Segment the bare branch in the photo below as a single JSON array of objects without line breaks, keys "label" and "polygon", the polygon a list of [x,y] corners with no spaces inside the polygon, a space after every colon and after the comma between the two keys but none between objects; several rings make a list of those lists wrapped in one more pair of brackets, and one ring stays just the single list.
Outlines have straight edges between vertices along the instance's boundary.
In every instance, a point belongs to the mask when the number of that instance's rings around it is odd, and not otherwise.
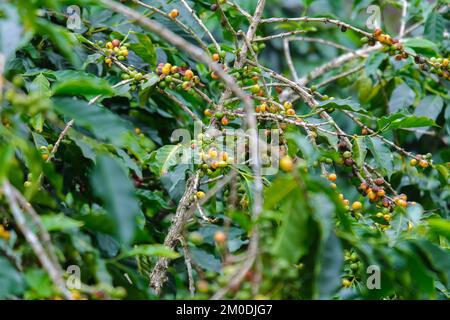
[{"label": "bare branch", "polygon": [[61,268],[59,264],[55,263],[43,246],[36,235],[28,225],[25,216],[20,207],[18,196],[17,198],[18,192],[7,180],[3,182],[3,192],[6,198],[14,218],[23,235],[31,246],[35,254],[41,263],[44,269],[46,270],[53,282],[65,299],[71,300],[72,296],[65,286]]}]

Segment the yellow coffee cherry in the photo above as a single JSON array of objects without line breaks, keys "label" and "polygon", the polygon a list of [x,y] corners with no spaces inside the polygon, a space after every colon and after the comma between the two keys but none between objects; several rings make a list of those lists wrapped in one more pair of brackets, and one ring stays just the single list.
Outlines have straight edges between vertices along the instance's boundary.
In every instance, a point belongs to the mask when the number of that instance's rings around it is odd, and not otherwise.
[{"label": "yellow coffee cherry", "polygon": [[280,166],[283,171],[288,172],[292,171],[294,167],[294,164],[292,158],[289,156],[284,156],[280,161]]},{"label": "yellow coffee cherry", "polygon": [[205,193],[202,191],[197,191],[196,195],[198,199],[201,199],[205,197]]},{"label": "yellow coffee cherry", "polygon": [[362,207],[362,203],[358,201],[355,201],[352,205],[352,209],[355,210],[360,210]]}]

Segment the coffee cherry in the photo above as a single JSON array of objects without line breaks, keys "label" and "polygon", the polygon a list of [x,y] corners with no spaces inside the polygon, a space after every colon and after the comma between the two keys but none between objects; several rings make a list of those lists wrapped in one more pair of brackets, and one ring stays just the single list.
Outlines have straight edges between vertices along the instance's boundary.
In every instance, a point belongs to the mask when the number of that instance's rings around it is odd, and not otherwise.
[{"label": "coffee cherry", "polygon": [[363,127],[365,128],[362,128],[361,133],[363,135],[367,135],[369,133],[367,129],[368,128]]},{"label": "coffee cherry", "polygon": [[215,231],[214,238],[215,242],[219,245],[221,245],[225,244],[227,238],[226,234],[222,231],[217,231],[216,233]]},{"label": "coffee cherry", "polygon": [[170,74],[171,72],[172,65],[170,63],[166,63],[166,65],[165,63],[161,70],[162,73],[166,75]]},{"label": "coffee cherry", "polygon": [[405,200],[401,199],[397,199],[396,202],[397,205],[403,207],[403,208],[407,207],[407,202]]},{"label": "coffee cherry", "polygon": [[223,161],[227,161],[229,159],[228,154],[227,152],[223,151],[222,153],[221,151],[220,157],[222,160]]},{"label": "coffee cherry", "polygon": [[342,27],[341,25],[341,32],[346,32],[347,31],[347,27],[343,25]]},{"label": "coffee cherry", "polygon": [[346,166],[352,166],[354,163],[353,159],[349,158],[347,160],[346,158],[344,162]]},{"label": "coffee cherry", "polygon": [[227,117],[223,117],[221,120],[221,124],[224,126],[227,126],[229,123],[229,121]]},{"label": "coffee cherry", "polygon": [[259,92],[260,90],[260,89],[259,85],[256,84],[254,85],[250,88],[251,93],[255,94]]},{"label": "coffee cherry", "polygon": [[197,282],[197,288],[198,292],[203,293],[208,293],[209,291],[209,283],[205,280],[201,280]]},{"label": "coffee cherry", "polygon": [[362,203],[358,201],[355,201],[352,205],[352,209],[355,210],[360,210],[362,207]]},{"label": "coffee cherry", "polygon": [[385,195],[385,190],[383,189],[381,189],[377,191],[377,195],[380,197],[386,196]]},{"label": "coffee cherry", "polygon": [[213,115],[211,110],[209,109],[205,109],[204,111],[204,115],[208,117],[211,117]]},{"label": "coffee cherry", "polygon": [[373,34],[376,38],[377,37],[382,34],[382,32],[381,28],[375,28],[373,32]]},{"label": "coffee cherry", "polygon": [[10,232],[5,229],[4,226],[0,224],[0,238],[6,241],[8,241],[10,238]]},{"label": "coffee cherry", "polygon": [[288,109],[286,112],[286,114],[290,116],[294,116],[296,114],[294,109]]},{"label": "coffee cherry", "polygon": [[213,80],[215,80],[219,79],[219,77],[217,73],[213,71],[210,75]]},{"label": "coffee cherry", "polygon": [[291,107],[293,107],[291,102],[290,101],[286,101],[283,105],[286,110],[291,109],[293,108]]},{"label": "coffee cherry", "polygon": [[220,60],[220,57],[218,53],[214,53],[212,56],[213,61],[217,62],[218,61]]},{"label": "coffee cherry", "polygon": [[350,287],[351,286],[351,282],[350,280],[345,278],[345,279],[342,280],[342,286],[346,288]]},{"label": "coffee cherry", "polygon": [[328,180],[332,181],[336,181],[337,179],[337,175],[334,173],[328,175]]},{"label": "coffee cherry", "polygon": [[177,18],[179,15],[179,11],[177,9],[173,9],[169,14],[169,16],[173,19]]},{"label": "coffee cherry", "polygon": [[289,156],[285,156],[281,158],[280,162],[280,166],[283,171],[288,172],[292,171],[294,166],[294,164],[292,158]]},{"label": "coffee cherry", "polygon": [[113,49],[113,45],[112,42],[107,42],[106,44],[106,48],[109,49]]},{"label": "coffee cherry", "polygon": [[429,166],[429,162],[426,160],[422,159],[421,161],[420,159],[419,166],[423,168],[427,168]]},{"label": "coffee cherry", "polygon": [[383,185],[384,183],[384,179],[382,178],[378,178],[374,180],[374,183],[379,186]]},{"label": "coffee cherry", "polygon": [[350,158],[351,158],[352,154],[350,151],[346,151],[343,153],[343,157],[347,159]]},{"label": "coffee cherry", "polygon": [[212,148],[210,150],[209,148],[208,154],[209,158],[213,158],[214,159],[218,157],[218,154],[216,150]]},{"label": "coffee cherry", "polygon": [[213,4],[210,6],[210,10],[212,11],[216,11],[218,9],[218,5],[217,4]]},{"label": "coffee cherry", "polygon": [[411,159],[410,162],[411,167],[412,166],[416,166],[417,164],[417,160],[415,159]]},{"label": "coffee cherry", "polygon": [[197,191],[196,195],[198,199],[201,199],[205,197],[205,193],[202,191]]},{"label": "coffee cherry", "polygon": [[112,45],[115,49],[116,48],[120,46],[120,41],[118,39],[114,39],[113,41],[112,39]]},{"label": "coffee cherry", "polygon": [[184,76],[189,80],[191,80],[194,76],[194,74],[192,70],[189,69],[185,71],[185,75]]},{"label": "coffee cherry", "polygon": [[344,206],[349,206],[350,203],[348,199],[344,199],[343,202]]}]

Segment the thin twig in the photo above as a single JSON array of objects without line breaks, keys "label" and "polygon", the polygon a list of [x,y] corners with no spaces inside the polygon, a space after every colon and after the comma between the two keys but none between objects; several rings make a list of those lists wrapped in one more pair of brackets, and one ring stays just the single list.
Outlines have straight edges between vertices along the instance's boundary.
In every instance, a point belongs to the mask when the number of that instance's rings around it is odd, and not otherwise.
[{"label": "thin twig", "polygon": [[184,257],[188,275],[189,285],[189,290],[192,297],[195,295],[195,282],[193,276],[192,266],[191,261],[191,257],[188,245],[186,241],[183,236],[180,236],[179,239],[183,249]]},{"label": "thin twig", "polygon": [[26,239],[33,249],[34,252],[45,270],[46,270],[53,282],[65,299],[72,300],[72,296],[65,286],[61,268],[59,264],[55,264],[49,256],[47,251],[46,251],[36,235],[28,225],[25,216],[18,203],[17,192],[13,186],[7,180],[3,182],[3,192],[6,198],[14,218],[19,228]]}]

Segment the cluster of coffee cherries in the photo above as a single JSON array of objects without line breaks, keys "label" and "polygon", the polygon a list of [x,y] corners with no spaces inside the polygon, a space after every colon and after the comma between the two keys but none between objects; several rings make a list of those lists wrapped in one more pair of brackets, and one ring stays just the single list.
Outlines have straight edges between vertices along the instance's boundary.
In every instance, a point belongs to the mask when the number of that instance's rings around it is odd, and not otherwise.
[{"label": "cluster of coffee cherries", "polygon": [[[114,39],[114,40],[107,42],[105,45],[104,53],[106,56],[104,59],[105,64],[109,67],[112,67],[113,62],[114,58],[120,61],[126,60],[129,54],[128,50],[128,46],[125,44],[121,44],[121,43],[118,39]],[[103,42],[99,42],[100,45]]]},{"label": "cluster of coffee cherries", "polygon": [[214,112],[210,109],[205,109],[204,111],[204,115],[210,118],[214,117],[219,120],[223,127],[228,125],[230,121],[234,120],[237,117],[233,114],[227,114],[221,111]]},{"label": "cluster of coffee cherries", "polygon": [[344,260],[345,266],[346,276],[342,281],[342,286],[346,288],[351,286],[353,282],[353,281],[349,279],[353,279],[357,278],[359,270],[361,270],[362,266],[362,263],[359,258],[356,252],[350,252],[349,250],[345,250],[344,253]]},{"label": "cluster of coffee cherries", "polygon": [[201,85],[200,79],[190,68],[186,67],[175,66],[169,63],[160,63],[156,69],[156,73],[159,75],[161,80],[159,81],[158,86],[162,89],[168,87],[172,89],[178,89],[186,91],[193,95],[197,92],[192,88],[197,85]]},{"label": "cluster of coffee cherries", "polygon": [[[212,59],[213,61],[218,63],[221,64],[223,70],[226,71],[226,66],[224,63],[223,65],[226,55],[225,51],[219,51],[221,52],[216,53],[218,52],[212,54]],[[211,78],[214,80],[220,79],[216,72],[212,71],[210,74]]]},{"label": "cluster of coffee cherries", "polygon": [[214,176],[220,173],[221,169],[226,168],[231,163],[232,159],[228,155],[227,151],[220,151],[215,147],[213,146],[208,148],[210,149],[200,151],[199,155],[202,162],[200,166],[204,175],[205,173],[210,176]]},{"label": "cluster of coffee cherries", "polygon": [[[435,74],[448,80],[450,80],[450,68],[449,59],[447,58],[442,58],[432,57],[431,56],[430,61],[433,66],[429,69],[430,72]],[[423,66],[422,69],[424,69]]]},{"label": "cluster of coffee cherries", "polygon": [[383,32],[379,27],[373,30],[372,36],[364,37],[360,40],[364,43],[368,43],[369,46],[375,46],[376,42],[378,42],[384,46],[383,50],[391,55],[396,55],[396,59],[399,60],[408,58],[408,53],[404,51],[404,46],[400,43],[398,39],[392,38],[387,34],[383,33]]},{"label": "cluster of coffee cherries", "polygon": [[253,94],[259,96],[265,96],[263,91],[258,84],[261,74],[261,70],[259,67],[247,65],[243,67],[238,69],[230,69],[230,75],[235,78],[238,86],[243,87],[248,87],[249,91]]},{"label": "cluster of coffee cherries", "polygon": [[41,156],[43,160],[47,160],[49,157],[53,149],[53,146],[54,145],[50,144],[46,146],[40,146],[39,148],[41,155]]},{"label": "cluster of coffee cherries", "polygon": [[412,158],[409,163],[410,163],[410,166],[415,167],[419,167],[424,169],[429,167],[433,163],[432,159],[432,155],[433,154],[429,153],[425,155],[417,155],[416,158]]},{"label": "cluster of coffee cherries", "polygon": [[133,81],[131,82],[130,89],[134,92],[139,84],[144,82],[145,81],[143,73],[137,71],[132,67],[131,67],[129,68],[130,72],[125,72],[121,74],[121,78],[124,80],[127,80],[132,79]]},{"label": "cluster of coffee cherries", "polygon": [[3,224],[0,224],[0,239],[2,239],[6,241],[8,241],[10,238],[10,232],[7,230],[6,229]]}]

